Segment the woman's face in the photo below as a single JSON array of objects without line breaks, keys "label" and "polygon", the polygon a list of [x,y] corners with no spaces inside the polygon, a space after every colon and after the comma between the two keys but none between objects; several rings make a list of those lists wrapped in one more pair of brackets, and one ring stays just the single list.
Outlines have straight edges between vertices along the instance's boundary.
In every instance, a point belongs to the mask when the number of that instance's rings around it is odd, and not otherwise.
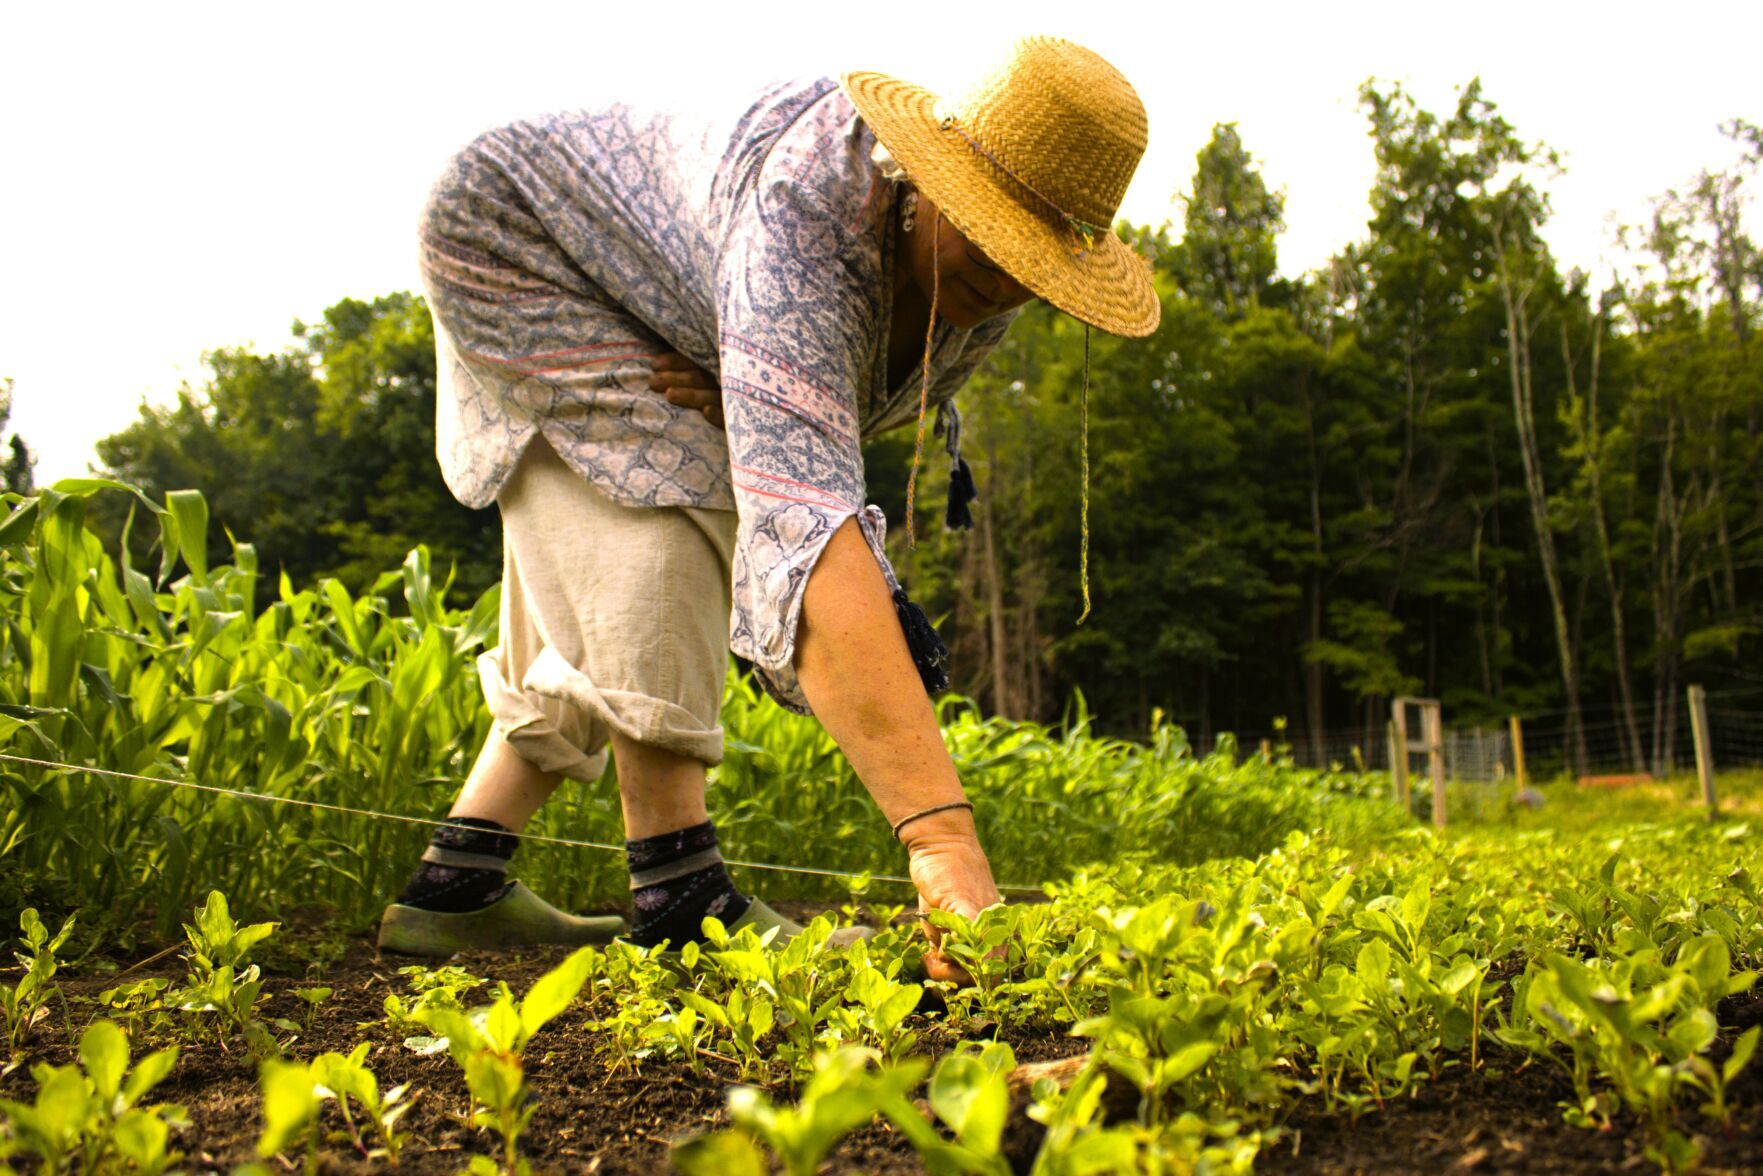
[{"label": "woman's face", "polygon": [[1031,301],[1036,297],[972,244],[951,224],[937,216],[936,206],[920,191],[914,229],[909,236],[908,251],[912,280],[929,302],[933,286],[933,263],[938,273],[937,306],[939,316],[955,328],[965,330]]}]

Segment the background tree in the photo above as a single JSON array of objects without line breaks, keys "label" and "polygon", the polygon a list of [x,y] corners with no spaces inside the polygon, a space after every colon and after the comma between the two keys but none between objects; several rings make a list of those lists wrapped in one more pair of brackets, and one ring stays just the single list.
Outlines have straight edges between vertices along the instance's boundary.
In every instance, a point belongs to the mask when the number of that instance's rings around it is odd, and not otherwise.
[{"label": "background tree", "polygon": [[[1728,124],[1739,158],[1662,196],[1620,284],[1594,297],[1585,275],[1563,272],[1542,241],[1550,166],[1472,81],[1443,112],[1426,111],[1399,87],[1368,84],[1361,90],[1377,165],[1365,233],[1315,273],[1279,273],[1285,203],[1232,123],[1215,126],[1182,197],[1180,225],[1121,227],[1152,263],[1163,323],[1149,340],[1088,337],[1091,615],[1079,626],[1085,331],[1073,319],[1033,304],[961,396],[964,453],[979,481],[972,531],[942,528],[947,462],[927,444],[913,551],[899,522],[912,447],[911,429],[875,439],[865,449],[869,494],[893,518],[892,556],[952,647],[955,687],[1001,715],[1056,721],[1081,689],[1098,729],[1140,735],[1160,711],[1204,746],[1220,731],[1267,733],[1283,715],[1295,752],[1312,761],[1380,756],[1391,697],[1420,692],[1442,698],[1449,721],[1492,723],[1523,714],[1533,761],[1672,765],[1680,750],[1678,697],[1690,676],[1716,692],[1753,687],[1763,600],[1763,367],[1757,354],[1763,268],[1746,220],[1763,134],[1743,120]],[[421,300],[400,293],[368,302],[343,299],[276,355],[231,348],[209,356],[209,379],[102,444],[111,470],[155,489],[205,489],[218,517],[301,583],[328,573],[362,585],[420,541],[457,566],[466,590],[493,583],[500,565],[495,513],[463,511],[444,490],[433,455],[433,329]]]},{"label": "background tree", "polygon": [[[34,488],[34,475],[35,457],[22,437],[14,432],[7,441],[7,453],[0,465],[0,477],[5,482],[0,488],[12,493],[29,494]],[[11,378],[0,380],[0,433],[4,433],[9,423],[13,404],[14,382]]]},{"label": "background tree", "polygon": [[187,487],[203,490],[219,523],[256,543],[263,567],[284,571],[299,585],[330,574],[357,588],[400,562],[410,547],[426,542],[439,566],[455,565],[460,589],[475,593],[497,580],[500,567],[499,533],[493,511],[473,512],[459,506],[445,489],[434,454],[435,379],[432,322],[420,298],[396,293],[370,302],[346,298],[326,310],[319,324],[294,324],[296,343],[278,354],[260,355],[241,348],[221,349],[204,357],[212,375],[202,388],[184,387],[171,407],[142,406],[136,423],[98,443],[99,455],[110,474],[156,491]]}]

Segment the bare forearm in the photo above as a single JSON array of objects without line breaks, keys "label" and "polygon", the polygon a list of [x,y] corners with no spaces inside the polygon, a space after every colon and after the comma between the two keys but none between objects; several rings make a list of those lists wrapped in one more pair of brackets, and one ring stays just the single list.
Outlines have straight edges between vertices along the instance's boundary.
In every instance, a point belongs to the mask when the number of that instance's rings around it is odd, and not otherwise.
[{"label": "bare forearm", "polygon": [[[796,666],[803,691],[820,721],[843,751],[890,824],[916,811],[964,799],[961,784],[943,743],[936,718],[906,644],[885,580],[853,517],[840,527],[817,562],[805,592]],[[972,836],[971,816],[963,809],[915,820],[901,832],[908,840],[934,833]]]},{"label": "bare forearm", "polygon": [[[908,649],[885,579],[853,518],[839,528],[818,561],[806,587],[795,668],[806,697],[891,824],[924,809],[965,799],[962,786],[945,748],[934,713]],[[912,820],[901,830],[921,911],[942,910],[972,918],[1000,899],[969,810],[958,808]],[[971,977],[939,952],[939,931],[925,924],[932,946],[924,959],[930,979],[971,984]]]}]

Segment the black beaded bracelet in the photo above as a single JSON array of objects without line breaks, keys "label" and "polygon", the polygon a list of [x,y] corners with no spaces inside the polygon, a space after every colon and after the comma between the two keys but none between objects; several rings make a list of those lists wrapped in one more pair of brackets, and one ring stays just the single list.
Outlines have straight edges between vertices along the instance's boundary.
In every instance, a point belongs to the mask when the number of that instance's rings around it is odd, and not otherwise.
[{"label": "black beaded bracelet", "polygon": [[931,807],[909,815],[903,818],[892,826],[892,834],[898,841],[900,831],[906,824],[923,817],[946,811],[964,808],[971,812],[975,810],[972,803],[967,801],[959,801]]}]

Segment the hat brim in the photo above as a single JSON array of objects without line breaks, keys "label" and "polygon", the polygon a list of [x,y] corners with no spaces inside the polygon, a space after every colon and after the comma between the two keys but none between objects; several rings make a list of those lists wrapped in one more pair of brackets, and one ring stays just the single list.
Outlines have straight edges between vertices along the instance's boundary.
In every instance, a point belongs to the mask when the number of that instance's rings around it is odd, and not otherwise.
[{"label": "hat brim", "polygon": [[1160,322],[1160,306],[1148,262],[1110,230],[1086,247],[1050,208],[1042,212],[1029,206],[1036,199],[976,149],[954,128],[944,129],[934,110],[937,94],[888,75],[869,71],[851,71],[840,76],[840,85],[874,133],[917,186],[958,230],[1028,290],[1071,316],[1112,334],[1136,338],[1152,334]]}]

